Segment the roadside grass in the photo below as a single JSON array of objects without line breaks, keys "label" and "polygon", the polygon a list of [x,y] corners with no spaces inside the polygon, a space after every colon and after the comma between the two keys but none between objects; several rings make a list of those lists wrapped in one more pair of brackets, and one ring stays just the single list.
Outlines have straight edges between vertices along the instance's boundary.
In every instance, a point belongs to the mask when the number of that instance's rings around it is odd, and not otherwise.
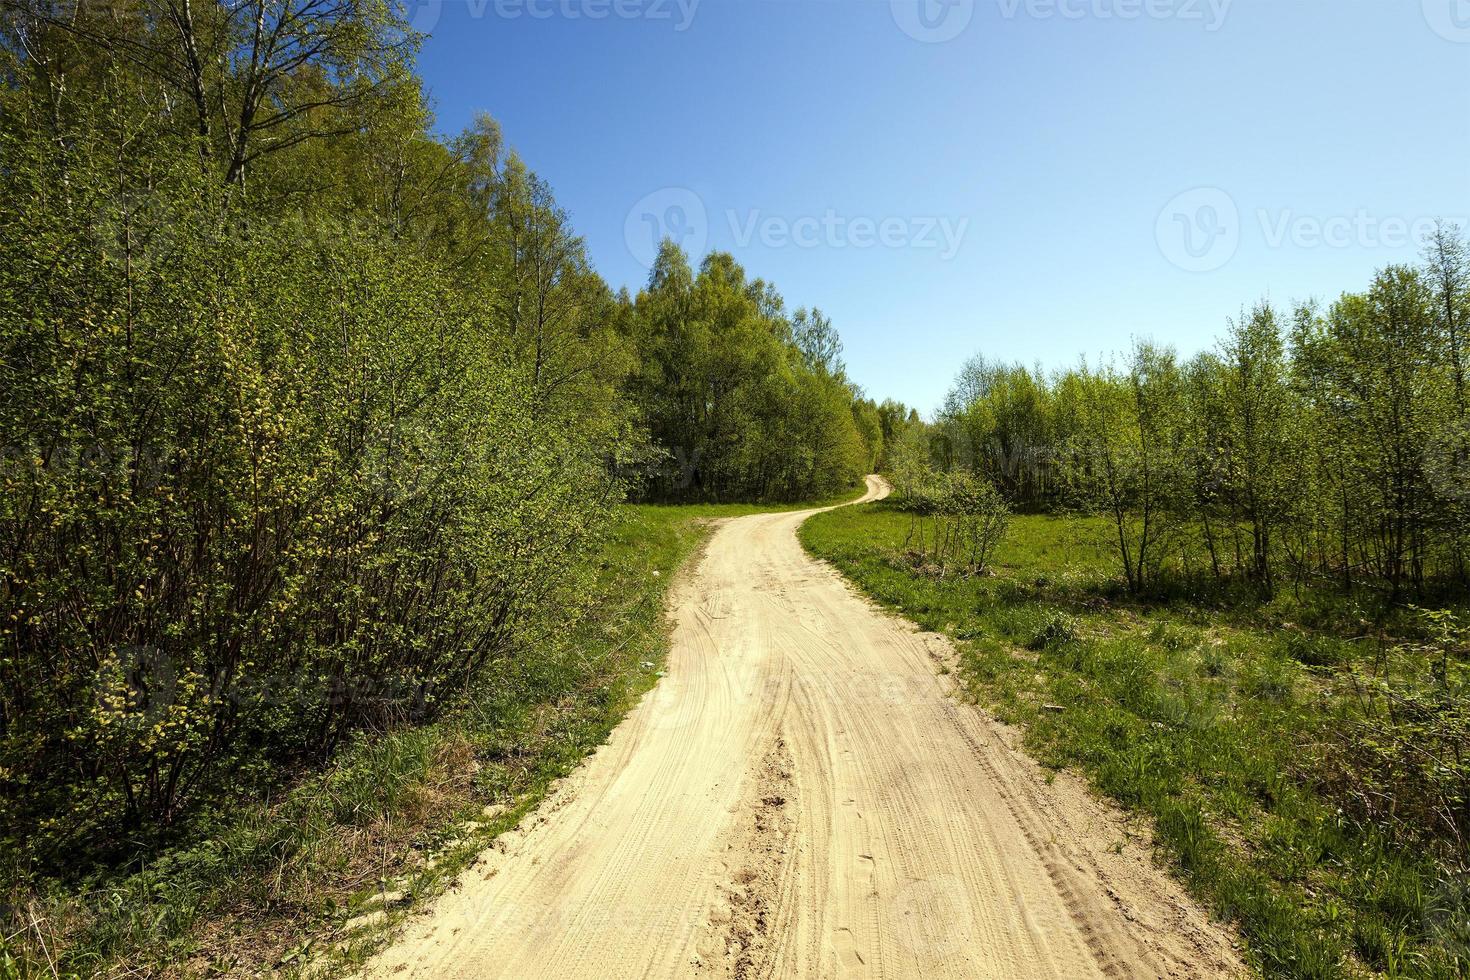
[{"label": "roadside grass", "polygon": [[1400,639],[1414,640],[1412,615],[1379,609],[1369,613],[1331,592],[1284,595],[1270,603],[1183,587],[1151,602],[1132,601],[1116,580],[1105,523],[1089,519],[1018,515],[997,555],[993,576],[939,579],[916,570],[902,554],[909,517],[881,502],[815,516],[800,531],[807,550],[830,561],[873,598],[931,630],[946,632],[958,642],[963,690],[1003,721],[1024,727],[1028,750],[1047,767],[1080,769],[1099,791],[1152,818],[1158,849],[1185,882],[1221,916],[1239,922],[1254,966],[1268,976],[1319,978],[1366,976],[1450,978],[1470,976],[1470,895],[1462,845],[1426,829],[1358,817],[1355,801],[1385,790],[1342,758],[1362,719],[1365,675],[1404,681],[1447,669],[1463,683],[1464,664],[1435,665],[1402,650]]},{"label": "roadside grass", "polygon": [[[710,519],[823,505],[699,505],[626,505],[601,558],[596,608],[565,641],[535,657],[504,664],[483,695],[435,724],[360,736],[324,769],[301,778],[289,791],[200,818],[184,835],[194,843],[168,851],[134,872],[95,877],[78,887],[34,880],[2,896],[11,934],[0,938],[0,977],[331,975],[348,972],[381,948],[395,925],[451,884],[495,836],[513,827],[543,799],[554,780],[568,773],[606,739],[618,721],[659,678],[669,641],[664,601],[671,579],[707,538]],[[856,499],[858,489],[822,503]]]}]

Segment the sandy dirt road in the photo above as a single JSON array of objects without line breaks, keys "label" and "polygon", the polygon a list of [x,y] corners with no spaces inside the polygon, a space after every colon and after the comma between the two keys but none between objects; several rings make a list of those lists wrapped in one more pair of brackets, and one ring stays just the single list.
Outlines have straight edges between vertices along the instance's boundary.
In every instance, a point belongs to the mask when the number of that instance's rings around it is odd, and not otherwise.
[{"label": "sandy dirt road", "polygon": [[[1065,774],[1048,785],[1032,762],[1011,747],[1016,735],[956,699],[943,668],[953,654],[947,644],[879,611],[801,549],[794,532],[809,512],[744,517],[723,523],[673,595],[674,634],[667,674],[601,747],[521,829],[503,837],[439,904],[368,968],[379,977],[629,978],[636,977],[1209,977],[1239,972],[1229,939],[1149,860],[1143,844],[1126,845],[1123,822]],[[867,500],[888,492],[881,480],[870,476]]]}]

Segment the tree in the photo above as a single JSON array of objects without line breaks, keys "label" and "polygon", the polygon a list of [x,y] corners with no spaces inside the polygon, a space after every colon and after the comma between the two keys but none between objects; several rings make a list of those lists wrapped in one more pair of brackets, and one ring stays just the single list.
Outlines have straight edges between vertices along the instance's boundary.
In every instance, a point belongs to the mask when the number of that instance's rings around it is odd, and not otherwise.
[{"label": "tree", "polygon": [[1470,314],[1470,250],[1458,227],[1440,222],[1425,247],[1425,274],[1435,295],[1435,314],[1437,327],[1447,352],[1452,374],[1455,408],[1462,419],[1466,416],[1465,365],[1467,354],[1467,318]]},{"label": "tree", "polygon": [[1288,462],[1294,447],[1294,405],[1288,382],[1289,372],[1282,335],[1275,311],[1264,301],[1231,325],[1220,349],[1220,393],[1225,461],[1224,474],[1233,520],[1248,524],[1251,535],[1250,574],[1264,594],[1270,595],[1274,584],[1272,561],[1275,532],[1290,511],[1290,470]]},{"label": "tree", "polygon": [[[251,164],[306,142],[350,135],[370,123],[370,114],[388,104],[392,87],[406,82],[417,41],[386,0],[242,0],[233,4],[192,0],[124,0],[112,3],[54,3],[49,0],[10,0],[14,36],[39,65],[54,65],[56,42],[50,35],[64,33],[162,83],[176,96],[161,103],[166,118],[191,134],[197,154],[229,184],[243,184]],[[46,72],[49,85],[63,84],[59,76]]]},{"label": "tree", "polygon": [[1174,353],[1146,343],[1136,343],[1125,376],[1110,370],[1076,372],[1071,385],[1077,420],[1076,442],[1070,455],[1072,480],[1084,499],[1100,505],[1112,518],[1120,563],[1129,588],[1135,594],[1145,592],[1157,577],[1179,513],[1182,485],[1181,426],[1182,384]]},{"label": "tree", "polygon": [[841,344],[829,320],[816,311],[785,317],[785,303],[768,283],[747,280],[744,270],[726,253],[707,255],[696,277],[680,249],[665,241],[644,290],[635,301],[631,328],[642,364],[633,387],[653,439],[673,465],[647,489],[657,497],[796,499],[826,496],[856,482],[882,449],[881,434],[857,391],[844,376],[838,356]]},{"label": "tree", "polygon": [[1343,296],[1329,311],[1321,338],[1330,387],[1345,417],[1352,419],[1355,475],[1368,499],[1371,533],[1369,557],[1397,598],[1406,583],[1422,581],[1429,505],[1422,452],[1431,434],[1437,385],[1433,368],[1439,360],[1431,311],[1432,295],[1418,271],[1408,267],[1390,266],[1378,274],[1368,294]]},{"label": "tree", "polygon": [[804,307],[796,311],[791,322],[793,340],[810,370],[836,376],[846,370],[841,358],[842,345],[840,338],[829,319],[819,309],[813,308],[809,313]]},{"label": "tree", "polygon": [[[114,861],[145,862],[192,810],[278,789],[282,775],[326,758],[356,730],[422,722],[507,672],[534,669],[583,614],[594,549],[624,488],[612,461],[639,450],[623,382],[627,312],[589,268],[548,187],[524,173],[507,183],[497,129],[485,120],[460,139],[435,140],[417,85],[375,85],[351,60],[393,23],[377,6],[323,3],[79,5],[66,19],[31,4],[6,6],[0,115],[0,301],[0,446],[0,835],[18,866],[89,873]],[[213,113],[244,111],[249,120],[217,114],[202,135],[167,78],[178,34],[172,16],[191,16],[205,52],[226,52],[225,63],[206,65]],[[251,12],[261,37],[227,39],[209,33]],[[327,188],[311,178],[317,169],[349,175]],[[510,227],[523,248],[503,247]]]}]

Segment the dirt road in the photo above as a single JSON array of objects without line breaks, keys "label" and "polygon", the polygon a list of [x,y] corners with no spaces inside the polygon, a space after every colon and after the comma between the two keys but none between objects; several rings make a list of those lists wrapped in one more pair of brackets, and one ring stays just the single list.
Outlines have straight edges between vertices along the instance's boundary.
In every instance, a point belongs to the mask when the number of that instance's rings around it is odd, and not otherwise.
[{"label": "dirt road", "polygon": [[[943,668],[952,655],[948,645],[878,611],[800,548],[794,532],[808,512],[745,517],[725,522],[674,596],[675,629],[666,678],[522,830],[506,836],[464,880],[369,968],[374,976],[549,978],[734,977],[1206,977],[1237,972],[1229,940],[1149,861],[1145,846],[1124,841],[1123,823],[1065,775],[1048,785],[1033,763],[1010,747],[1016,736],[955,699]],[[881,479],[869,478],[868,499],[887,493]]]}]

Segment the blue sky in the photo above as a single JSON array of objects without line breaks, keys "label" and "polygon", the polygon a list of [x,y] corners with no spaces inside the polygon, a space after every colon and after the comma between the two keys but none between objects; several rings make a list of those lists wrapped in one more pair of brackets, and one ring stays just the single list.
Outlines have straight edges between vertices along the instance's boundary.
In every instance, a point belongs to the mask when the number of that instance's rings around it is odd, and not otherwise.
[{"label": "blue sky", "polygon": [[1361,288],[1377,266],[1416,258],[1415,223],[1470,217],[1470,0],[579,0],[417,0],[419,22],[431,28],[419,61],[445,132],[458,130],[480,109],[500,119],[508,142],[551,183],[604,277],[637,290],[654,230],[733,253],[751,274],[774,281],[792,307],[819,305],[842,331],[850,374],[875,397],[896,397],[927,412],[939,404],[960,363],[972,353],[1056,367],[1126,348],[1135,335],[1173,344],[1187,354],[1213,344],[1228,317],[1263,295],[1283,303]]}]

